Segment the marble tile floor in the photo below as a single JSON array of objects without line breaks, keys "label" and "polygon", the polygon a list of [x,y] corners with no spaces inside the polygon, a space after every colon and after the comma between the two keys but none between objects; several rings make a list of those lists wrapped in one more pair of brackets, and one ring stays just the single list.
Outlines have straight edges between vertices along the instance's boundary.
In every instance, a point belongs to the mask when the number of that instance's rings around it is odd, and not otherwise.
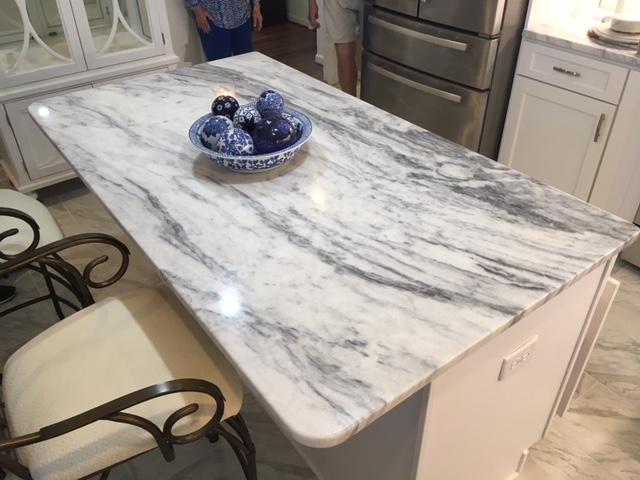
[{"label": "marble tile floor", "polygon": [[[569,411],[563,418],[556,418],[549,434],[532,448],[525,470],[518,478],[524,480],[625,480],[640,479],[640,269],[621,261],[613,273],[622,284],[606,324],[588,366],[587,371]],[[125,242],[132,251],[130,268],[124,278],[113,287],[94,293],[98,299],[118,291],[161,282],[145,256],[128,238],[96,198],[77,180],[42,190],[39,197],[51,210],[66,235],[90,231],[110,233]],[[111,478],[115,480],[153,479],[165,480],[232,479],[243,477],[230,449],[221,443],[213,445],[204,440],[196,444],[178,448],[176,462],[167,465],[157,453],[148,454],[115,469]],[[291,480],[316,478],[296,451],[254,399],[248,394],[243,410],[259,450],[259,479],[264,480]],[[0,366],[13,351],[57,319],[49,304],[40,304],[3,318],[0,324]],[[11,279],[22,294],[44,292],[44,285],[36,275],[24,273]],[[106,250],[92,247],[71,252],[66,256],[71,262],[82,265]],[[111,264],[99,266],[98,275],[108,275]]]}]

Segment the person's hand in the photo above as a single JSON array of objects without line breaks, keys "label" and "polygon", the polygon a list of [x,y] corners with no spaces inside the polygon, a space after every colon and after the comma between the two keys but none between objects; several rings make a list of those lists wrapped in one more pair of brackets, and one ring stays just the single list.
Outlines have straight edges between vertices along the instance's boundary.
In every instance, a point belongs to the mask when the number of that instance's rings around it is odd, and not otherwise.
[{"label": "person's hand", "polygon": [[215,18],[209,11],[202,7],[196,7],[191,11],[193,11],[197,27],[205,33],[211,33],[211,26],[209,21],[214,21]]},{"label": "person's hand", "polygon": [[309,9],[308,20],[311,28],[316,29],[320,28],[318,8],[317,0],[309,0]]},{"label": "person's hand", "polygon": [[255,1],[253,13],[253,26],[255,31],[259,32],[262,30],[263,26],[263,17],[261,11],[260,3],[259,1]]}]

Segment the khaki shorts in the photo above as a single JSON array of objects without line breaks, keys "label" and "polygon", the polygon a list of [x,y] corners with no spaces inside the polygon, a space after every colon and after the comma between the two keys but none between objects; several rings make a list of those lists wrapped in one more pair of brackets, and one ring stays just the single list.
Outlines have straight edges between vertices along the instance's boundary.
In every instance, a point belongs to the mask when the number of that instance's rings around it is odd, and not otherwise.
[{"label": "khaki shorts", "polygon": [[325,24],[328,38],[334,43],[349,43],[357,40],[359,33],[359,23],[360,14],[363,4],[363,0],[323,0],[323,14],[320,22]]}]

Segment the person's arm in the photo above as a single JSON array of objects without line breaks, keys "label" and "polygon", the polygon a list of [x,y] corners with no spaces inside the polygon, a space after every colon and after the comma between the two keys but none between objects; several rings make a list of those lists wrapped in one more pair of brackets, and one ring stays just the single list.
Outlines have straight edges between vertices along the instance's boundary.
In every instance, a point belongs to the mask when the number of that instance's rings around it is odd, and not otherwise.
[{"label": "person's arm", "polygon": [[261,11],[261,5],[260,0],[254,0],[253,13],[253,26],[256,31],[261,31],[263,26],[263,17]]},{"label": "person's arm", "polygon": [[320,28],[318,8],[317,0],[309,0],[309,7],[308,20],[311,28],[316,29]]},{"label": "person's arm", "polygon": [[210,21],[215,20],[214,16],[203,6],[204,4],[202,0],[184,0],[186,7],[192,11],[197,27],[205,33],[211,33],[211,28]]}]

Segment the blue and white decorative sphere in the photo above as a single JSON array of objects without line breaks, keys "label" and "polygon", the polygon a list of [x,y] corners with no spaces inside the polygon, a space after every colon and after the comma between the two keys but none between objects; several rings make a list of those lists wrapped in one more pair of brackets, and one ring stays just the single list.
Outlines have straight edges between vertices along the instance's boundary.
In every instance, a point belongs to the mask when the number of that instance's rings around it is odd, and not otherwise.
[{"label": "blue and white decorative sphere", "polygon": [[256,151],[260,154],[271,153],[285,148],[295,143],[296,137],[293,126],[286,120],[282,117],[273,119],[264,119],[257,125],[253,134],[253,140]]},{"label": "blue and white decorative sphere", "polygon": [[222,133],[225,131],[233,128],[233,122],[226,117],[217,115],[210,118],[207,121],[204,125],[200,134],[201,139],[203,144],[209,148],[215,149],[218,141]]},{"label": "blue and white decorative sphere", "polygon": [[304,129],[304,127],[301,121],[297,118],[285,112],[282,114],[282,118],[286,120],[293,126],[296,140],[301,136]]},{"label": "blue and white decorative sphere", "polygon": [[226,95],[221,95],[216,98],[213,102],[211,108],[213,115],[221,115],[226,117],[232,120],[235,113],[239,109],[239,104],[237,100],[232,96]]},{"label": "blue and white decorative sphere", "polygon": [[230,155],[250,155],[254,154],[254,146],[252,138],[248,133],[241,129],[237,128],[233,128],[223,132],[220,137],[217,144],[217,151],[220,153]]},{"label": "blue and white decorative sphere", "polygon": [[236,111],[234,116],[233,121],[235,127],[240,128],[250,133],[253,131],[256,126],[261,120],[261,116],[256,107],[255,104],[248,104],[242,106]]},{"label": "blue and white decorative sphere", "polygon": [[257,109],[262,117],[266,119],[273,119],[281,117],[285,107],[285,103],[281,94],[272,90],[267,90],[261,94],[257,101]]}]

